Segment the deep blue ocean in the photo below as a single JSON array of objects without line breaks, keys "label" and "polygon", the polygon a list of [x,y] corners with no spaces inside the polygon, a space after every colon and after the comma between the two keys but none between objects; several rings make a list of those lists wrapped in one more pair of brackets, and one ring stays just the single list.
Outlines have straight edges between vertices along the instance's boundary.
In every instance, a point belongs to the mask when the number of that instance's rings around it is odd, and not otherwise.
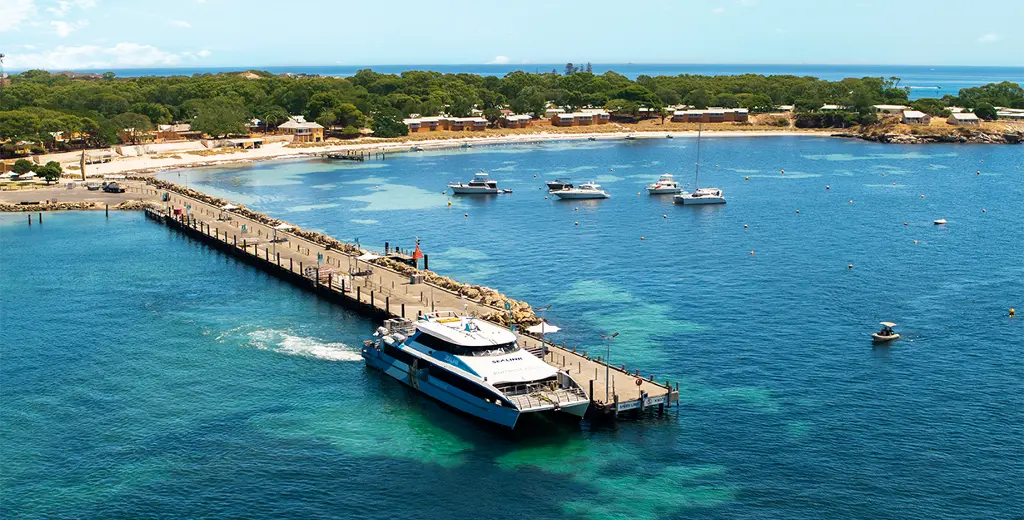
[{"label": "deep blue ocean", "polygon": [[[818,137],[784,137],[703,139],[701,185],[721,186],[729,203],[719,207],[680,207],[638,191],[664,172],[693,183],[694,139],[526,144],[397,155],[369,163],[285,161],[161,174],[300,225],[375,248],[420,242],[434,270],[550,308],[545,317],[565,330],[552,338],[585,348],[599,348],[599,334],[619,330],[611,361],[680,382],[680,406],[661,418],[507,435],[469,420],[363,367],[356,350],[376,325],[132,213],[59,213],[28,227],[24,215],[0,215],[0,512],[4,518],[294,517],[353,518],[890,519],[1021,518],[1024,497],[1024,316],[1008,317],[1008,308],[1024,309],[1024,147],[990,145],[887,145]],[[564,202],[546,199],[542,181],[564,176],[601,183],[613,196],[608,200]],[[466,179],[483,168],[513,193],[484,199],[442,195],[446,182]],[[869,336],[883,320],[895,321],[904,337],[889,347],[872,347]]]},{"label": "deep blue ocean", "polygon": [[[826,80],[835,81],[850,78],[895,76],[901,78],[901,86],[912,87],[910,98],[941,97],[946,94],[956,95],[960,89],[1005,81],[1024,83],[1024,67],[887,65],[719,64],[628,64],[593,64],[593,72],[599,74],[612,70],[633,80],[642,75],[654,76],[688,74],[711,75],[727,75],[750,74],[811,76]],[[430,70],[445,73],[465,73],[502,76],[516,70],[534,73],[555,71],[562,72],[566,64],[471,64],[455,65],[440,65],[281,66],[261,67],[145,68],[112,70],[121,77],[185,75],[251,70],[265,70],[276,74],[291,73],[318,74],[328,76],[351,76],[361,69],[371,69],[380,73],[397,74],[412,70]]]}]

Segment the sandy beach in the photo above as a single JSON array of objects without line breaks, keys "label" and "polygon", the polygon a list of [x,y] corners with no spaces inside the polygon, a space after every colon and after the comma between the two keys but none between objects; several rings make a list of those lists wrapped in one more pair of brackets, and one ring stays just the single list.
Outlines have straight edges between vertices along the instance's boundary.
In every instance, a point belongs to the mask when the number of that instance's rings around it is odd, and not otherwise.
[{"label": "sandy beach", "polygon": [[[87,177],[129,174],[145,174],[172,169],[246,163],[265,160],[310,158],[328,152],[364,151],[369,152],[400,153],[411,152],[412,147],[419,147],[425,151],[458,148],[468,144],[472,146],[490,146],[508,144],[587,140],[593,138],[598,141],[613,140],[623,140],[628,135],[633,135],[640,139],[664,139],[669,133],[675,138],[692,138],[698,136],[696,131],[622,132],[579,133],[535,133],[482,137],[466,137],[433,140],[359,141],[343,144],[334,140],[321,146],[295,147],[283,142],[268,143],[258,149],[223,149],[222,153],[207,155],[196,154],[194,149],[177,152],[164,149],[161,153],[127,157],[122,157],[116,154],[111,162],[86,165]],[[790,130],[756,131],[738,131],[722,130],[703,133],[717,137],[783,137],[787,136],[828,137],[832,131],[794,131]],[[77,158],[72,162],[70,154],[61,154],[60,158],[40,157],[41,162],[57,159],[64,165],[66,178],[77,178]]]}]

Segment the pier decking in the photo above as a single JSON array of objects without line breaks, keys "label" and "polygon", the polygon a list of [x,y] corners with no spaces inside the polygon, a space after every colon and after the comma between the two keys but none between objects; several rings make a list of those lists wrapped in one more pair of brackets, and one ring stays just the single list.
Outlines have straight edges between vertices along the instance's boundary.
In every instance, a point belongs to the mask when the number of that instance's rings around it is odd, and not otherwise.
[{"label": "pier decking", "polygon": [[[356,256],[332,249],[237,214],[227,213],[217,207],[177,193],[147,187],[131,187],[134,192],[147,197],[163,199],[164,210],[147,210],[147,216],[280,277],[293,282],[329,299],[375,318],[410,317],[435,310],[446,310],[482,315],[504,311],[378,265],[360,261]],[[527,335],[520,335],[522,346],[551,365],[565,370],[587,389],[591,404],[588,414],[592,417],[615,418],[624,412],[632,413],[652,409],[661,410],[678,402],[678,382],[673,389],[669,381],[659,382],[652,375],[642,375],[638,370],[631,373],[622,367],[608,366],[597,356],[548,343]]]}]

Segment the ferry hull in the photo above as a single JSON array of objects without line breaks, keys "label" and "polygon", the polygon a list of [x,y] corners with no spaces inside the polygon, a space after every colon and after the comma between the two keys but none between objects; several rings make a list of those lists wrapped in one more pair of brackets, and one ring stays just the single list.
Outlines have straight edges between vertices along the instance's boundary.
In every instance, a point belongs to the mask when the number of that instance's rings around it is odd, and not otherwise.
[{"label": "ferry hull", "polygon": [[514,428],[522,412],[514,408],[488,403],[481,399],[464,393],[426,374],[426,371],[412,372],[408,366],[372,348],[364,347],[362,354],[367,366],[376,369],[410,387],[444,404],[485,421],[512,429]]}]

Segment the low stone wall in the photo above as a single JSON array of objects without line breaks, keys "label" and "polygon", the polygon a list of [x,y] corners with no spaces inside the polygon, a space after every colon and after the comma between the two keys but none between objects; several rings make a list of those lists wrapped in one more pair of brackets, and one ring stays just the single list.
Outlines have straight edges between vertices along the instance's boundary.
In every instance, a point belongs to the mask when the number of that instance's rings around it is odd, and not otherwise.
[{"label": "low stone wall", "polygon": [[[18,204],[0,203],[0,212],[28,212],[61,211],[98,210],[107,208],[104,203],[92,202],[62,202],[52,203],[42,202],[44,203],[24,204]],[[117,210],[143,210],[147,208],[158,208],[159,205],[146,201],[132,200],[134,201],[126,201],[110,208]]]}]

